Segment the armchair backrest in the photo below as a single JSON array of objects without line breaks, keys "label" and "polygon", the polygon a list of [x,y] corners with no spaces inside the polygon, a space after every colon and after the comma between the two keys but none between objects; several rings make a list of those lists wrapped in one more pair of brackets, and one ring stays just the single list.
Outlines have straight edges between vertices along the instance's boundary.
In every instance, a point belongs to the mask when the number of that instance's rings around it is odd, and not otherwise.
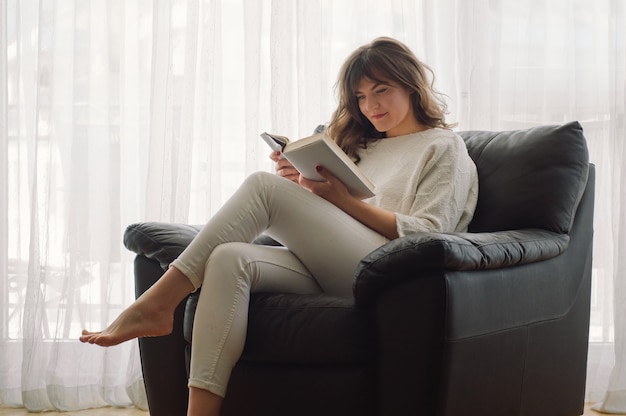
[{"label": "armchair backrest", "polygon": [[473,131],[460,132],[477,167],[479,179],[479,197],[476,211],[469,228],[469,232],[486,232],[532,228],[538,228],[560,233],[569,233],[578,204],[586,186],[589,167],[588,151],[582,128],[577,121],[560,126],[542,126],[523,130],[499,132]]}]

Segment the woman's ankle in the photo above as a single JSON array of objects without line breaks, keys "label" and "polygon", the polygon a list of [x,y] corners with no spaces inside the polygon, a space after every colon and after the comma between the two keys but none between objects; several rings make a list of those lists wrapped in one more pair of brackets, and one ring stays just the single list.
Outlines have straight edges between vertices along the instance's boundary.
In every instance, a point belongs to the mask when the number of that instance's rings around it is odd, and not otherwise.
[{"label": "woman's ankle", "polygon": [[223,398],[207,390],[194,387],[189,387],[189,400],[187,416],[219,416],[223,399]]}]

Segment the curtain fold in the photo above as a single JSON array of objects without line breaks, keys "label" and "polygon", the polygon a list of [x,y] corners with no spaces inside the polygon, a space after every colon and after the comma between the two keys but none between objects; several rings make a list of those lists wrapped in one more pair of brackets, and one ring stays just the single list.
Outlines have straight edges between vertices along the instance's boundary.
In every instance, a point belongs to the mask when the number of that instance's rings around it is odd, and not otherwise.
[{"label": "curtain fold", "polygon": [[[611,19],[607,22],[608,34],[608,64],[609,70],[607,76],[609,92],[606,106],[609,111],[606,148],[609,156],[611,186],[608,188],[617,191],[611,198],[611,241],[613,247],[612,266],[612,283],[611,294],[613,302],[613,319],[612,326],[614,337],[614,363],[603,399],[591,408],[604,413],[626,414],[626,254],[626,191],[626,127],[625,123],[626,95],[626,30],[624,26],[624,18],[626,14],[626,5],[616,0],[608,3]],[[609,238],[608,234],[600,238]]]},{"label": "curtain fold", "polygon": [[333,87],[342,61],[357,47],[379,36],[393,36],[408,44],[436,73],[436,88],[447,95],[449,121],[459,122],[457,129],[504,130],[579,120],[583,126],[597,171],[592,313],[586,398],[601,412],[626,412],[625,272],[626,268],[625,98],[626,82],[626,8],[621,0],[575,1],[565,0],[516,2],[505,0],[344,0],[338,3],[325,0],[62,0],[7,0],[0,3],[0,275],[0,404],[34,410],[72,410],[109,405],[147,407],[136,341],[106,349],[77,343],[81,328],[102,329],[134,299],[132,255],[120,244],[125,226],[140,221],[206,222],[250,172],[271,169],[267,148],[257,135],[266,130],[296,138],[310,134],[317,125],[328,122],[337,103]]}]

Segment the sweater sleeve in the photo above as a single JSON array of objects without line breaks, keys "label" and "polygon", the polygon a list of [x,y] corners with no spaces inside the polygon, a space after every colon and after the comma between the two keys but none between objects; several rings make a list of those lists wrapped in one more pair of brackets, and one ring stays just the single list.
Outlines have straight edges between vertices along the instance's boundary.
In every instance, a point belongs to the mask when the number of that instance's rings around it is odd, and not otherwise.
[{"label": "sweater sleeve", "polygon": [[460,140],[439,140],[427,149],[422,163],[415,167],[411,181],[415,184],[415,191],[410,202],[410,208],[408,213],[395,212],[398,235],[403,236],[416,232],[441,232],[466,231],[473,214],[477,202],[478,186],[476,167],[467,153],[464,143]]}]

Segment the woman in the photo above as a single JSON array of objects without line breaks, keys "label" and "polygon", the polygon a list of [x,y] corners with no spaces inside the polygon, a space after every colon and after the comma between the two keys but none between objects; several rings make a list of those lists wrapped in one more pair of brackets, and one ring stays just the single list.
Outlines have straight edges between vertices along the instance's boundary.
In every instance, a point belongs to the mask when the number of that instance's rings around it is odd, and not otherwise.
[{"label": "woman", "polygon": [[[189,415],[218,415],[231,371],[242,351],[245,341],[249,294],[255,292],[286,292],[307,294],[323,292],[350,296],[355,267],[365,255],[389,241],[409,233],[466,231],[476,206],[478,186],[476,169],[461,138],[450,130],[444,119],[445,106],[434,90],[430,71],[404,44],[389,38],[379,38],[355,51],[342,67],[338,84],[339,104],[327,129],[328,133],[355,161],[376,186],[376,196],[367,200],[359,200],[350,195],[343,184],[321,166],[317,168],[325,182],[306,180],[276,152],[270,156],[276,163],[276,175],[261,172],[251,175],[204,228],[157,283],[147,291],[103,332],[84,331],[80,341],[108,346],[138,337],[166,335],[171,332],[174,308],[190,293],[203,285],[195,315],[190,376]],[[250,244],[262,232],[282,243],[283,247],[269,247]]]}]

